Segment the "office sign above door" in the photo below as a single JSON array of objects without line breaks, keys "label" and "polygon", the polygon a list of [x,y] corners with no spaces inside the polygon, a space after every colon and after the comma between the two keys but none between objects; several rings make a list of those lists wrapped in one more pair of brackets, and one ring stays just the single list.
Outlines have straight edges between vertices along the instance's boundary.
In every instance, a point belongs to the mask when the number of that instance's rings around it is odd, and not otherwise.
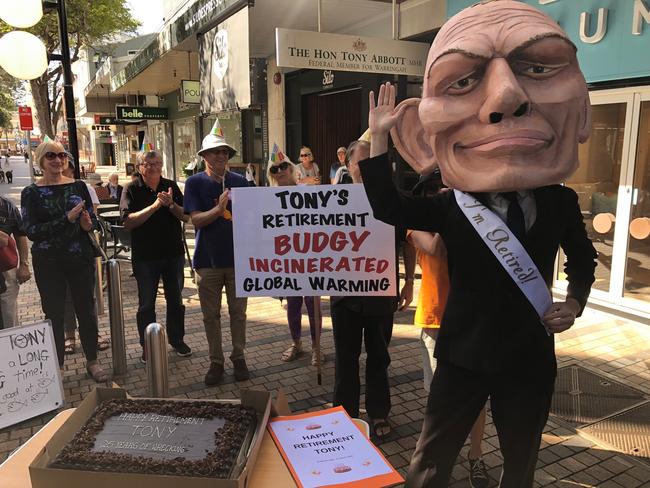
[{"label": "office sign above door", "polygon": [[429,47],[426,43],[334,34],[280,28],[276,28],[276,51],[277,65],[281,67],[326,70],[423,76]]}]

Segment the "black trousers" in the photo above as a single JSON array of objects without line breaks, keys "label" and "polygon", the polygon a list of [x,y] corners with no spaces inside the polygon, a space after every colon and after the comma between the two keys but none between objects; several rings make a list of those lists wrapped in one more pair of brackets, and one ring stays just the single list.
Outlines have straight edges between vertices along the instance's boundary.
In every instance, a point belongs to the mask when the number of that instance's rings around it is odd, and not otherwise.
[{"label": "black trousers", "polygon": [[46,318],[51,319],[59,365],[63,366],[65,341],[64,332],[64,313],[66,290],[66,282],[71,292],[74,308],[79,324],[79,334],[86,359],[91,362],[97,358],[97,345],[98,325],[93,293],[94,287],[94,259],[90,257],[76,257],[70,256],[51,258],[33,254],[33,266],[35,279],[41,299],[42,309]]},{"label": "black trousers", "polygon": [[341,304],[334,304],[331,309],[331,314],[336,355],[335,362],[335,382],[333,402],[334,406],[342,405],[351,417],[359,417],[360,384],[359,373],[359,363],[362,341],[364,341],[367,354],[366,371],[366,412],[371,419],[387,419],[391,406],[388,372],[388,367],[391,361],[388,349],[392,334],[393,322],[393,314],[370,316],[352,310]]},{"label": "black trousers", "polygon": [[534,473],[543,429],[547,420],[554,387],[555,367],[531,374],[524,368],[517,368],[494,375],[487,375],[464,369],[438,359],[432,382],[422,431],[409,467],[406,488],[447,488],[455,461],[480,411],[490,396],[492,417],[496,428],[504,461],[500,488],[528,488],[533,486]]}]

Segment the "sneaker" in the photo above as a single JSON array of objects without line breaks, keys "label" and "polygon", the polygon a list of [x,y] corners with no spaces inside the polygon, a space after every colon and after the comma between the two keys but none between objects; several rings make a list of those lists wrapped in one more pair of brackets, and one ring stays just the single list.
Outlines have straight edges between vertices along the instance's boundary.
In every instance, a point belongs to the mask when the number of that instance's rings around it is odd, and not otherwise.
[{"label": "sneaker", "polygon": [[142,364],[146,364],[147,362],[146,352],[143,347],[143,349],[142,354],[140,360],[140,361]]},{"label": "sneaker", "polygon": [[210,367],[205,377],[204,381],[207,386],[212,386],[216,385],[220,382],[223,377],[224,371],[224,366],[220,364],[215,363],[211,363]]},{"label": "sneaker", "polygon": [[244,359],[238,359],[233,361],[234,371],[234,376],[237,381],[244,381],[250,379],[250,374]]},{"label": "sneaker", "polygon": [[489,485],[490,479],[487,473],[486,467],[481,457],[475,460],[468,457],[469,464],[470,470],[469,483],[472,488],[487,488]]},{"label": "sneaker", "polygon": [[177,344],[172,346],[178,356],[183,357],[188,357],[192,355],[192,351],[190,347],[185,343],[182,340],[181,342]]}]

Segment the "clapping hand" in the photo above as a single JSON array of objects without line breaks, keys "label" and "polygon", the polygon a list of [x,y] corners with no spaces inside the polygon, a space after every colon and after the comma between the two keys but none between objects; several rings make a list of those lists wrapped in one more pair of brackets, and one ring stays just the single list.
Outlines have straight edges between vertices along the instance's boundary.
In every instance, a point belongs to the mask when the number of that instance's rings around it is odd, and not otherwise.
[{"label": "clapping hand", "polygon": [[172,189],[170,186],[166,192],[160,192],[157,194],[157,198],[160,202],[162,206],[166,207],[170,207],[173,203],[173,196]]},{"label": "clapping hand", "polygon": [[71,209],[67,214],[67,218],[70,223],[72,223],[76,221],[79,217],[82,212],[85,208],[85,201],[83,200],[80,202]]},{"label": "clapping hand", "polygon": [[92,228],[92,220],[88,211],[84,208],[81,212],[79,222],[81,227],[84,231],[89,232]]}]

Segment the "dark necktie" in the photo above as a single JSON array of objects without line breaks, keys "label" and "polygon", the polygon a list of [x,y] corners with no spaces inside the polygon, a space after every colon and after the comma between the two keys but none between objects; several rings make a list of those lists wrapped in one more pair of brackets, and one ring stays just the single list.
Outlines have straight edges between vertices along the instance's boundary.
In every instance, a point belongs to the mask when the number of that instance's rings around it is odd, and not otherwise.
[{"label": "dark necktie", "polygon": [[524,238],[526,231],[524,214],[517,200],[517,192],[508,192],[499,194],[509,201],[506,224],[515,236],[520,242]]}]

